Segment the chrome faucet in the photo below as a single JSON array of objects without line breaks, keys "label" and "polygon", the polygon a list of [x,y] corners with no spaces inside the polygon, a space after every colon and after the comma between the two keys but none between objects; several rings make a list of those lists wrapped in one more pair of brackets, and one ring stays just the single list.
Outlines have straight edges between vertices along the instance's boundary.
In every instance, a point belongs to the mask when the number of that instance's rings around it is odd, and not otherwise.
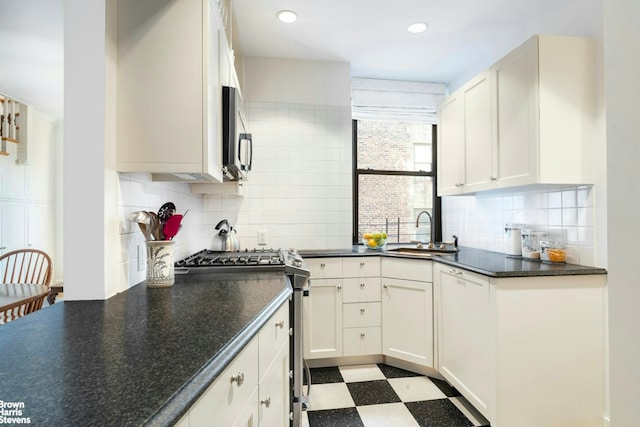
[{"label": "chrome faucet", "polygon": [[433,220],[431,215],[428,211],[424,210],[418,214],[416,221],[416,228],[420,227],[419,226],[419,221],[422,214],[426,214],[429,218],[430,224],[430,239],[429,246],[432,247],[433,245]]}]

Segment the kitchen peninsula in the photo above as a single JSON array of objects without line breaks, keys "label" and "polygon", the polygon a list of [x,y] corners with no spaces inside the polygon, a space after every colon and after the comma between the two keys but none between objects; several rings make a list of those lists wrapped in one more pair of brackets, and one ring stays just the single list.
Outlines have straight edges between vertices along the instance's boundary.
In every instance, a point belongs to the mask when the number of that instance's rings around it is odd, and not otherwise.
[{"label": "kitchen peninsula", "polygon": [[242,350],[251,342],[268,320],[291,297],[291,287],[282,273],[262,273],[177,275],[175,285],[169,288],[147,289],[144,282],[105,301],[63,301],[0,327],[0,400],[22,406],[21,415],[35,425],[174,425]]}]

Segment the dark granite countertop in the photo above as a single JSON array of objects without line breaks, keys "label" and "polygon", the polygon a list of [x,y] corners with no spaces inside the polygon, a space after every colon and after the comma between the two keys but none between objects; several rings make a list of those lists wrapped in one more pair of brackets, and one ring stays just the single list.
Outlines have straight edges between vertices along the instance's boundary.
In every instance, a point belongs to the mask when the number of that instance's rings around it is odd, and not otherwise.
[{"label": "dark granite countertop", "polygon": [[269,318],[288,298],[292,291],[284,275],[277,273],[177,275],[174,287],[148,290],[143,283],[104,301],[62,301],[0,327],[0,401],[23,403],[22,416],[30,418],[33,425],[82,426],[112,426],[173,425],[249,341]]},{"label": "dark granite countertop", "polygon": [[[543,276],[576,275],[607,274],[606,270],[602,268],[583,266],[572,264],[550,264],[537,261],[531,261],[520,258],[509,257],[502,253],[495,252],[472,248],[461,247],[458,253],[447,255],[438,255],[426,259],[469,270],[491,277],[520,277]],[[419,256],[393,253],[388,251],[371,250],[361,245],[355,245],[351,248],[324,250],[298,250],[299,254],[304,258],[363,256],[378,256],[423,259]],[[387,249],[391,249],[395,246],[388,245]],[[409,247],[416,245],[399,245]]]}]

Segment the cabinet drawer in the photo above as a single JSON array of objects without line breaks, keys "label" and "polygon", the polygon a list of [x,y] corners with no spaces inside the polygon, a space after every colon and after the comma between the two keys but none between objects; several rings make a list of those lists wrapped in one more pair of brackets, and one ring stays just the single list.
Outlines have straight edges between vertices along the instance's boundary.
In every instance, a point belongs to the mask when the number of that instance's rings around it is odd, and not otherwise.
[{"label": "cabinet drawer", "polygon": [[374,278],[348,278],[343,279],[343,303],[366,302],[372,302],[381,301],[381,294],[380,277]]},{"label": "cabinet drawer", "polygon": [[359,303],[343,304],[343,327],[345,328],[381,326],[381,302],[371,302],[369,303]]},{"label": "cabinet drawer", "polygon": [[[220,375],[191,408],[189,415],[190,425],[212,425],[212,420],[215,420],[215,425],[224,426],[231,426],[238,414],[243,408],[258,385],[258,339],[254,338],[247,346]],[[242,380],[237,380],[238,376]]]},{"label": "cabinet drawer", "polygon": [[373,354],[382,354],[381,337],[381,327],[366,327],[364,328],[355,328],[345,329],[343,332],[343,346],[344,356],[368,355]]},{"label": "cabinet drawer", "polygon": [[343,260],[342,269],[343,277],[375,277],[380,276],[380,257],[376,256],[367,256],[361,257],[344,258]]},{"label": "cabinet drawer", "polygon": [[381,276],[384,277],[429,282],[433,282],[433,262],[429,260],[396,259],[390,258],[385,258],[381,260]]},{"label": "cabinet drawer", "polygon": [[278,310],[267,322],[262,328],[259,333],[259,373],[261,379],[264,376],[279,350],[282,346],[289,338],[289,305],[288,302],[281,306]]},{"label": "cabinet drawer", "polygon": [[310,271],[312,280],[316,278],[320,279],[327,278],[342,278],[342,258],[306,258],[304,260]]}]

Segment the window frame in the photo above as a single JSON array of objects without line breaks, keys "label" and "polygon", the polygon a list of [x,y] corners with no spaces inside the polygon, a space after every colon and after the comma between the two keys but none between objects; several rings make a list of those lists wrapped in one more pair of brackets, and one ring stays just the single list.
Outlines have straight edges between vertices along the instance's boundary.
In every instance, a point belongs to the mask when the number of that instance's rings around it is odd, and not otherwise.
[{"label": "window frame", "polygon": [[353,214],[352,223],[352,245],[361,245],[358,235],[359,221],[359,176],[364,175],[411,176],[424,176],[432,178],[433,192],[432,208],[433,230],[434,235],[432,238],[434,242],[442,242],[441,211],[441,198],[437,194],[437,124],[432,124],[432,171],[401,171],[395,170],[373,169],[369,168],[365,169],[358,169],[358,119],[352,119],[352,168],[353,172],[352,177],[352,210]]}]

